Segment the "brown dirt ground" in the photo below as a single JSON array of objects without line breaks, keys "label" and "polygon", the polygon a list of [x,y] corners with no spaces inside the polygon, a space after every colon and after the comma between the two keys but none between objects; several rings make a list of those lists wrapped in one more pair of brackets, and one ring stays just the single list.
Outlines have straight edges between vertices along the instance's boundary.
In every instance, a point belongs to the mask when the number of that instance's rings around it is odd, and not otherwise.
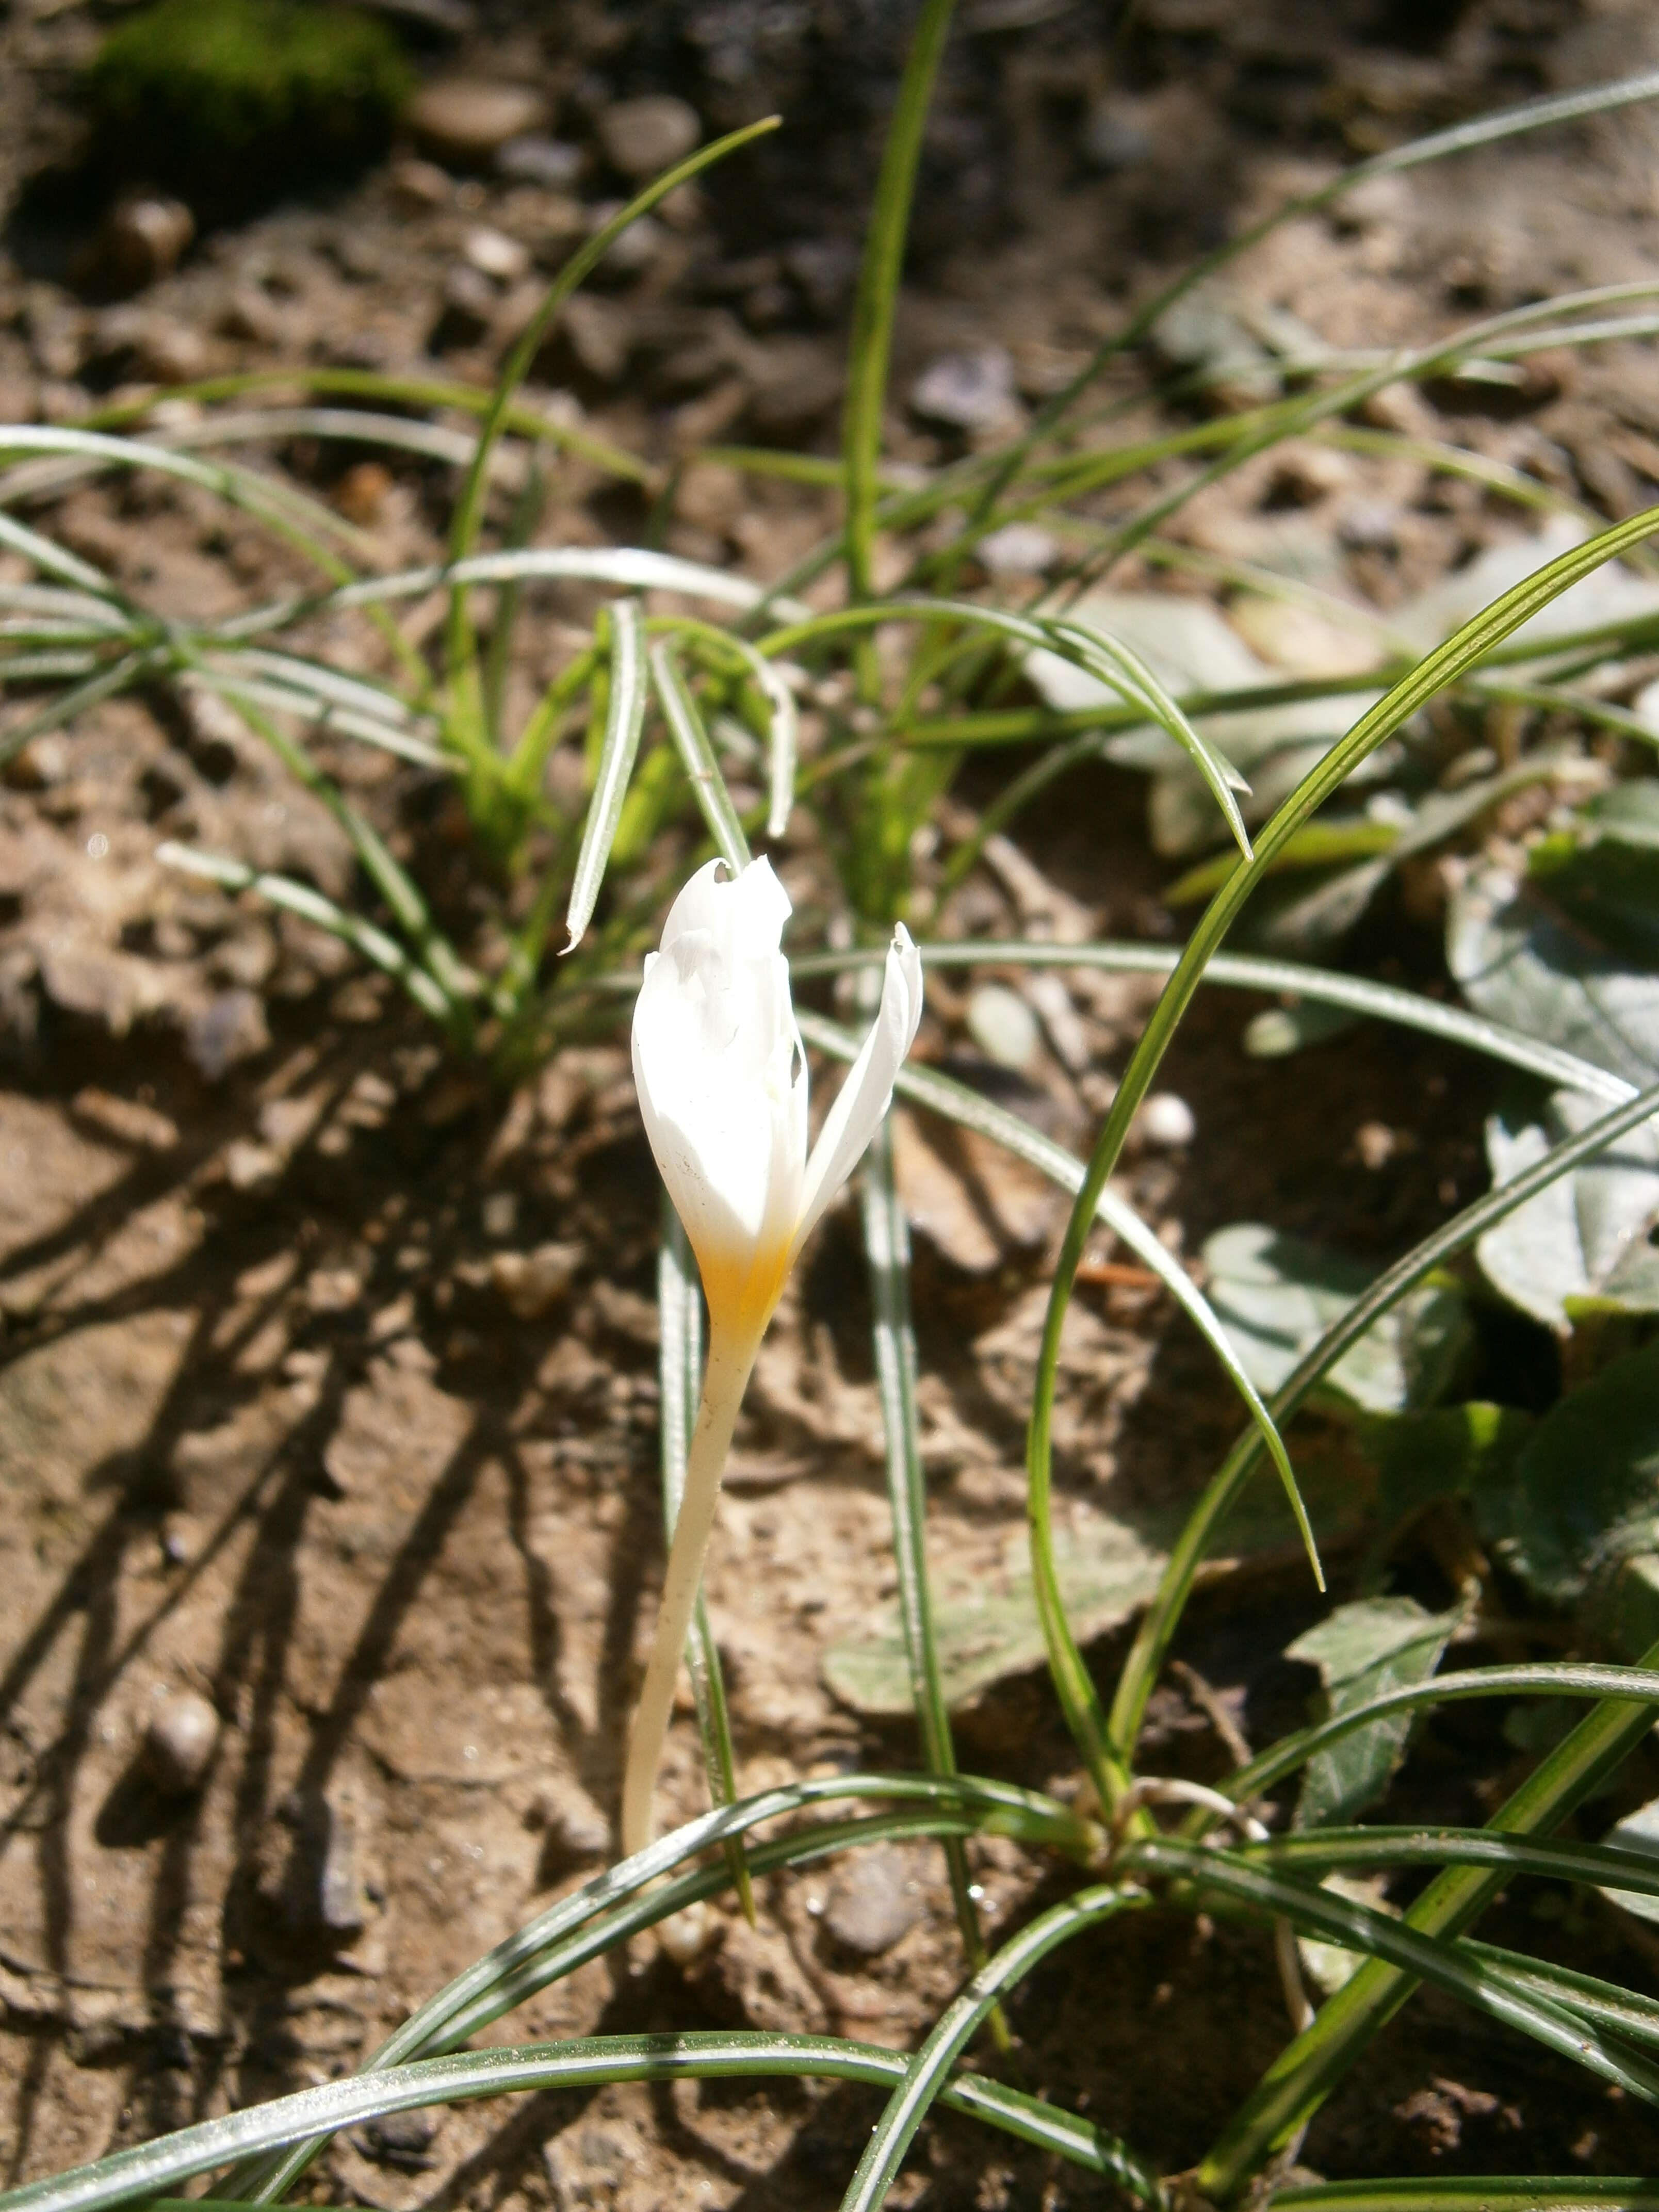
[{"label": "brown dirt ground", "polygon": [[[333,825],[246,743],[167,701],[112,705],[40,749],[0,796],[0,2152],[10,2179],[30,2178],[242,2102],[350,2068],[410,2006],[590,1872],[608,1852],[618,1749],[660,1565],[652,1302],[658,1191],[616,1043],[577,1050],[503,1098],[442,1062],[403,1009],[327,939],[166,876],[154,865],[159,835],[237,850],[344,895],[350,871]],[[1469,106],[1640,60],[1642,12],[1613,6],[1467,8],[1444,34],[1391,33],[1392,16],[1310,57],[1273,10],[1161,6],[1136,51],[1161,149],[1127,180],[1069,167],[1029,131],[1009,238],[932,260],[905,301],[896,387],[943,348],[1002,337],[1030,389],[1099,333],[1170,249],[1400,132]],[[908,1759],[906,1728],[861,1718],[825,1686],[821,1655],[893,1592],[862,1267],[844,1209],[802,1269],[763,1358],[736,1451],[708,1595],[727,1660],[742,1784]],[[319,359],[483,375],[514,311],[470,337],[444,336],[445,270],[481,220],[547,252],[549,212],[524,190],[473,179],[420,211],[395,172],[210,237],[115,334],[51,271],[0,262],[0,415],[65,416],[179,344],[199,366]],[[1181,1249],[1229,1218],[1259,1218],[1381,1258],[1480,1188],[1489,1084],[1433,1045],[1358,1030],[1284,1072],[1246,1058],[1238,1036],[1255,1001],[1216,994],[1171,1058],[1199,1138],[1188,1154],[1143,1152],[1125,1187]],[[789,2087],[643,2088],[458,2107],[430,2127],[343,2138],[315,2171],[331,2200],[404,2209],[831,2204],[864,2138],[868,2093]],[[1659,258],[1653,143],[1635,123],[1431,172],[1342,223],[1293,226],[1249,266],[1251,295],[1372,344],[1547,289],[1651,272]],[[908,1124],[903,1169],[917,1226],[931,1549],[942,1594],[1017,1568],[1021,1542],[1020,1409],[1060,1208],[1048,1194]],[[1016,2076],[1122,2129],[1154,2160],[1190,2160],[1283,2039],[1267,1947],[1258,1933],[1152,1916],[1039,1975],[1013,2008]],[[768,1885],[756,1929],[718,1915],[710,1947],[688,1972],[650,1941],[585,1969],[495,2032],[514,2039],[720,2021],[906,2042],[959,1978],[937,1854],[908,1850],[881,1869],[915,1919],[893,1947],[861,1960],[827,1925],[833,1870]],[[1659,2170],[1659,2128],[1629,2102],[1436,2002],[1419,2000],[1322,2116],[1303,2154],[1328,2173]],[[823,435],[835,396],[835,331],[710,301],[720,236],[695,209],[655,271],[605,297],[625,373],[566,362],[594,428],[665,459],[712,435]],[[1064,1510],[1073,1537],[1124,1504],[1189,1492],[1233,1430],[1232,1406],[1166,1304],[1122,1285],[1083,1294],[1060,1435]],[[1506,416],[1422,409],[1419,420],[1493,457],[1530,465],[1611,513],[1659,483],[1659,374],[1650,353],[1582,357]],[[1195,507],[1194,542],[1258,551],[1290,526],[1333,546],[1339,508],[1385,501],[1399,519],[1395,555],[1354,555],[1348,580],[1384,604],[1513,526],[1500,512],[1427,471],[1357,462],[1341,488],[1288,520],[1267,471]],[[250,531],[178,487],[76,491],[55,512],[61,532],[161,605],[198,611],[282,588],[300,573]],[[1020,833],[1047,880],[1096,930],[1166,934],[1139,786],[1104,770]],[[1314,1610],[1288,1563],[1208,1593],[1185,1650],[1227,1707],[1260,1738],[1299,1716],[1306,1681],[1275,1659]],[[894,2201],[936,2208],[1085,2205],[1106,2193],[1040,2159],[942,2121],[929,2131]],[[83,9],[18,3],[0,28],[0,146],[16,178],[61,139],[64,73],[93,32]],[[678,550],[775,574],[823,520],[814,497],[692,471],[665,541]],[[426,556],[451,488],[426,467],[343,474],[343,464],[295,448],[280,465],[341,500],[388,563]],[[1041,1682],[1021,1678],[961,1717],[964,1759],[1033,1782],[1066,1781],[1073,1761]],[[1413,1811],[1478,1820],[1519,1771],[1516,1756],[1474,1719],[1439,1719],[1425,1733]],[[360,753],[334,764],[460,915],[465,886],[431,793]],[[138,1747],[149,1714],[182,1687],[212,1702],[223,1734],[204,1789],[163,1799]],[[1518,1897],[1492,1917],[1493,1939],[1558,1948],[1591,1971],[1651,1972],[1611,1923]],[[549,542],[630,537],[641,518],[589,470],[562,471]],[[1200,1700],[1172,1682],[1153,1705],[1151,1746],[1175,1771],[1208,1775],[1224,1756]],[[1117,1066],[1147,1001],[1142,986],[1073,981],[1096,1068]],[[1060,1881],[1000,1844],[971,1854],[993,1930],[1004,1929]],[[525,1319],[512,1310],[512,1256],[554,1242],[577,1249],[568,1295]],[[1419,979],[1436,972],[1431,934],[1390,910],[1364,949]],[[1075,1142],[1087,1100],[1051,1058],[1022,1103]],[[590,603],[553,599],[516,679],[528,688]],[[1007,882],[988,875],[957,916],[995,933],[1023,915]],[[703,1802],[694,1731],[676,1729],[665,1810]],[[921,1049],[961,1061],[960,986],[940,987]],[[785,842],[786,875],[809,907],[818,885],[809,837]],[[524,37],[480,31],[474,62],[522,67]],[[913,459],[941,449],[918,424],[894,426]]]}]

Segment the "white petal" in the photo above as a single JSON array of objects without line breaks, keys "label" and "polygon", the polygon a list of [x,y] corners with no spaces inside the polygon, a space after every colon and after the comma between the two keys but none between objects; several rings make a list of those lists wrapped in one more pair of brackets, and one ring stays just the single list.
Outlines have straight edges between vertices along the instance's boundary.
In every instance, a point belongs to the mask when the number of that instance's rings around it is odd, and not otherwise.
[{"label": "white petal", "polygon": [[882,997],[874,1024],[832,1107],[807,1164],[795,1244],[798,1249],[847,1180],[877,1129],[890,1102],[894,1081],[915,1038],[922,1012],[923,992],[921,957],[904,927],[899,925],[887,956]]},{"label": "white petal", "polygon": [[786,1250],[797,1214],[805,1149],[805,1068],[790,1000],[787,964],[777,947],[790,904],[769,866],[763,862],[722,880],[718,862],[697,872],[671,909],[662,952],[648,961],[633,1022],[633,1060],[642,1115],[660,1171],[708,1279],[715,1269],[725,1281],[745,1280],[756,1255]]}]

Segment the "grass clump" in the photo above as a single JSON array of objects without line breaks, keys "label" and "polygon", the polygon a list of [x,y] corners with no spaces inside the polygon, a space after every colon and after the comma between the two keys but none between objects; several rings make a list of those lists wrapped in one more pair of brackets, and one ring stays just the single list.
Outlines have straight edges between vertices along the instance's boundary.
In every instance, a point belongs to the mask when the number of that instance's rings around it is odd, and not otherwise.
[{"label": "grass clump", "polygon": [[90,68],[86,85],[104,157],[120,169],[178,187],[205,212],[243,208],[301,178],[338,173],[383,153],[410,88],[410,73],[394,35],[380,21],[351,9],[305,4],[307,0],[158,0],[109,33]]}]

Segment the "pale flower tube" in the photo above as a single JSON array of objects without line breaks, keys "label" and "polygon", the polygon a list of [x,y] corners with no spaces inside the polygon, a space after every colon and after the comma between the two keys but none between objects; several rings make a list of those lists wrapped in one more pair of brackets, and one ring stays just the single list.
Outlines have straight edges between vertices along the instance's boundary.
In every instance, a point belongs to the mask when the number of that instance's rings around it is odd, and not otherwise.
[{"label": "pale flower tube", "polygon": [[702,1395],[667,1566],[652,1654],[632,1726],[623,1796],[622,1842],[628,1856],[651,1840],[653,1789],[732,1431],[760,1342],[804,1241],[844,1184],[881,1121],[920,1021],[923,994],[920,956],[902,925],[894,932],[876,1019],[808,1157],[806,1067],[780,939],[791,903],[767,860],[756,860],[735,874],[718,860],[695,874],[670,909],[659,953],[648,956],[633,1024],[633,1064],[642,1117],[659,1170],[697,1260],[709,1314],[709,1346]]}]

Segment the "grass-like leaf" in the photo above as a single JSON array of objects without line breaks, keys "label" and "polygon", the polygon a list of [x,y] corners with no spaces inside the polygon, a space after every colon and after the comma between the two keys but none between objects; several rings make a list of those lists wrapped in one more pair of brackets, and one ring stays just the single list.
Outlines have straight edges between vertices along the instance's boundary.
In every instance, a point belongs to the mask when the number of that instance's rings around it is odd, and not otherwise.
[{"label": "grass-like leaf", "polygon": [[1378,1720],[1440,1704],[1481,1698],[1524,1695],[1582,1699],[1613,1698],[1646,1699],[1659,1707],[1659,1679],[1638,1668],[1580,1663],[1540,1662],[1452,1672],[1384,1692],[1304,1729],[1287,1735],[1219,1785],[1237,1802],[1245,1802],[1263,1794],[1321,1752]]},{"label": "grass-like leaf", "polygon": [[[1054,1555],[1051,1525],[1052,1431],[1061,1330],[1099,1195],[1117,1163],[1133,1115],[1146,1096],[1206,968],[1235,919],[1287,841],[1363,760],[1438,692],[1577,580],[1659,527],[1659,510],[1648,510],[1553,561],[1487,607],[1391,689],[1310,771],[1261,831],[1254,860],[1240,863],[1197,924],[1134,1048],[1095,1146],[1062,1243],[1045,1321],[1028,1437],[1027,1462],[1034,1584],[1063,1708],[1106,1802],[1121,1790],[1139,1723],[1125,1735],[1111,1729],[1066,1620]],[[1119,1702],[1144,1696],[1147,1685],[1131,1663],[1119,1687]],[[1152,1617],[1172,1626],[1186,1593],[1183,1586],[1172,1614],[1160,1604]],[[1186,1555],[1184,1534],[1170,1564]]]},{"label": "grass-like leaf", "polygon": [[[1216,953],[1204,969],[1204,983],[1295,996],[1332,1006],[1457,1043],[1561,1087],[1617,1103],[1636,1095],[1629,1081],[1573,1054],[1454,1005],[1362,976],[1270,957]],[[1109,972],[1168,976],[1182,958],[1178,949],[1133,942],[1087,942],[1076,945],[1026,940],[975,939],[963,942],[924,941],[919,948],[925,967],[1010,966],[1097,969]],[[797,979],[880,962],[879,951],[793,956],[791,972]]]},{"label": "grass-like leaf", "polygon": [[668,641],[660,640],[650,647],[649,659],[653,686],[697,804],[717,848],[732,868],[740,871],[750,859],[747,841],[696,701]]},{"label": "grass-like leaf", "polygon": [[915,180],[933,86],[950,29],[954,0],[925,0],[910,44],[884,150],[855,295],[842,438],[845,489],[845,540],[850,594],[866,598],[872,587],[878,486],[894,317]]},{"label": "grass-like leaf", "polygon": [[[1108,1189],[1097,1194],[1095,1214],[1161,1281],[1208,1343],[1258,1426],[1261,1440],[1292,1492],[1295,1479],[1276,1426],[1215,1312],[1181,1263],[1133,1210]],[[983,1133],[1070,1192],[1080,1188],[1085,1169],[1075,1157],[1014,1115],[937,1071],[908,1064],[896,1076],[895,1092],[961,1126]],[[848,1062],[857,1056],[858,1041],[838,1025],[801,1009],[796,1018],[805,1040]]]},{"label": "grass-like leaf", "polygon": [[[899,1608],[913,1702],[927,1765],[932,1773],[948,1775],[956,1771],[956,1758],[933,1621],[926,1545],[926,1489],[921,1455],[916,1350],[910,1305],[908,1229],[896,1187],[890,1120],[884,1116],[861,1167],[860,1194],[864,1241],[872,1298],[874,1362],[882,1413]],[[944,1846],[952,1899],[969,1966],[976,1969],[983,1961],[983,1948],[965,1852],[959,1841]],[[865,1014],[873,1014],[875,991],[861,993]]]},{"label": "grass-like leaf", "polygon": [[568,914],[568,942],[565,951],[574,950],[585,933],[595,906],[638,750],[648,693],[644,620],[637,600],[617,600],[610,610],[609,687],[605,731],[593,789],[572,882]]},{"label": "grass-like leaf", "polygon": [[[1579,2015],[1517,1989],[1508,1977],[1488,1974],[1480,1960],[1443,1936],[1362,1905],[1333,1892],[1278,1876],[1230,1851],[1211,1850],[1171,1838],[1140,1838],[1127,1844],[1118,1856],[1124,1870],[1192,1881],[1204,1893],[1286,1919],[1299,1931],[1364,1954],[1371,1960],[1443,1990],[1490,2017],[1512,2027],[1648,2103],[1659,2105],[1659,2067],[1618,2046]],[[1300,2039],[1309,2041],[1317,2031],[1318,2021]]]},{"label": "grass-like leaf", "polygon": [[[723,1866],[674,1871],[775,1819],[841,1802],[865,1800],[895,1808],[884,1817],[814,1828],[748,1852],[752,1872],[898,1832],[915,1832],[917,1820],[934,1833],[950,1826],[1012,1835],[1086,1858],[1098,1845],[1101,1832],[1091,1822],[1042,1795],[979,1778],[862,1774],[826,1777],[790,1784],[713,1811],[680,1827],[561,1900],[492,1949],[422,2006],[368,2063],[374,2071],[454,2047],[558,1978],[665,1917],[719,1890],[726,1879]],[[238,2178],[238,2196],[279,2194],[316,2153],[321,2138],[313,2138],[274,2166]]]},{"label": "grass-like leaf", "polygon": [[343,909],[310,886],[283,875],[253,868],[240,860],[166,841],[156,848],[157,860],[235,893],[250,893],[311,923],[348,945],[389,976],[459,1044],[470,1034],[470,1012],[465,1000],[456,1000],[432,974],[412,959],[404,946],[375,925]]},{"label": "grass-like leaf", "polygon": [[[592,2088],[630,2081],[814,2077],[888,2086],[904,2075],[903,2057],[878,2046],[828,2037],[749,2032],[705,2031],[693,2033],[601,2037],[465,2052],[333,2081],[211,2119],[55,2178],[0,2195],[3,2212],[92,2212],[153,2196],[239,2158],[398,2112],[526,2091]],[[1159,2183],[1133,2154],[1105,2131],[1039,2099],[979,2076],[963,2075],[942,2090],[946,2106],[1117,2182],[1156,2210],[1164,2201]],[[179,2204],[222,2206],[245,2198],[178,2199]]]},{"label": "grass-like leaf", "polygon": [[[1419,1967],[1385,1939],[1357,1946],[1374,1954],[1273,2063],[1197,2168],[1196,2185],[1220,2203],[1303,2125],[1376,2032],[1407,2001],[1419,1979]],[[1652,1727],[1652,1704],[1610,1698],[1597,1705],[1547,1757],[1493,1817],[1488,1826],[1511,1834],[1540,1834],[1558,1825],[1627,1757]],[[1485,1867],[1458,1867],[1442,1871],[1412,1905],[1403,1927],[1407,1936],[1427,1936],[1440,1945],[1464,1932],[1504,1883],[1504,1874]],[[1567,2055],[1580,2056],[1591,2031],[1573,2014],[1561,2015],[1572,2020],[1578,2041]],[[1659,1668],[1659,1643],[1639,1662],[1644,1668]]]},{"label": "grass-like leaf", "polygon": [[956,2060],[1000,1998],[1059,1947],[1110,1917],[1143,1906],[1150,1900],[1139,1892],[1112,1884],[1088,1888],[1042,1914],[994,1955],[945,2011],[907,2067],[869,2140],[842,2203],[842,2212],[877,2212],[928,2108],[942,2094]]},{"label": "grass-like leaf", "polygon": [[1276,2191],[1271,2202],[1288,2212],[1659,2212],[1659,2179],[1571,2176],[1554,2177],[1451,2176],[1428,2179],[1358,2180],[1285,2188]]}]

